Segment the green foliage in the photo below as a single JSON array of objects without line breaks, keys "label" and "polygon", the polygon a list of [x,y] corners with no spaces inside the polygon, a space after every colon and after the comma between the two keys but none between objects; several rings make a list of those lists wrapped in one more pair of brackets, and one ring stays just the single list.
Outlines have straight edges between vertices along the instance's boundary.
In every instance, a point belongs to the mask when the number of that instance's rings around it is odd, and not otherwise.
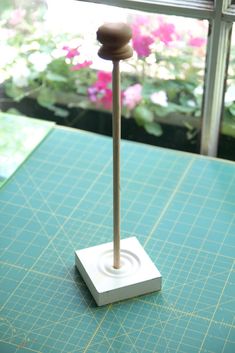
[{"label": "green foliage", "polygon": [[233,102],[228,108],[229,113],[230,113],[232,118],[235,120],[235,102]]},{"label": "green foliage", "polygon": [[40,91],[37,98],[38,103],[42,106],[48,108],[54,105],[56,101],[56,97],[54,92],[50,88],[46,87],[43,87]]},{"label": "green foliage", "polygon": [[5,92],[7,96],[11,97],[13,100],[17,102],[21,100],[24,96],[24,92],[21,87],[18,87],[14,85],[9,81],[4,84],[4,86]]},{"label": "green foliage", "polygon": [[[15,101],[19,101],[25,97],[33,97],[37,99],[38,104],[50,110],[62,119],[67,117],[69,113],[68,108],[78,106],[84,109],[96,109],[107,110],[112,105],[106,103],[111,99],[110,92],[111,81],[104,87],[97,79],[100,73],[89,67],[90,58],[83,54],[83,39],[80,33],[76,36],[66,33],[60,33],[56,35],[45,30],[43,26],[44,11],[33,12],[29,6],[20,13],[15,13],[13,9],[9,8],[9,2],[6,1],[6,10],[1,14],[0,27],[10,29],[11,33],[4,43],[7,52],[14,53],[0,69],[0,73],[5,77],[4,88],[6,95]],[[149,36],[151,45],[143,56],[137,53],[145,46],[145,41],[139,41],[140,48],[133,47],[136,51],[133,58],[127,61],[126,65],[131,67],[122,73],[122,95],[129,94],[123,101],[122,111],[125,116],[134,118],[137,124],[145,129],[149,133],[159,137],[162,133],[162,128],[157,121],[163,122],[175,114],[184,118],[190,117],[190,124],[200,118],[202,103],[202,91],[204,75],[205,53],[206,46],[203,38],[196,38],[195,44],[190,44],[191,35],[187,33],[178,33],[176,26],[160,19],[158,25],[163,26],[168,30],[162,32],[162,36],[166,35],[165,39],[158,36],[151,28],[157,24],[146,19],[146,26],[142,25],[138,29],[137,34],[143,29],[144,38]],[[230,101],[225,107],[225,118],[227,122],[235,120],[235,101]],[[228,84],[231,85],[235,75],[235,70],[230,69]],[[96,95],[89,96],[89,89],[97,90]],[[189,127],[188,136],[193,135]],[[234,62],[235,51],[231,61]],[[18,22],[13,25],[12,20]],[[69,50],[75,50],[74,54]],[[127,92],[132,87],[132,91]]]},{"label": "green foliage", "polygon": [[4,11],[11,9],[12,5],[12,0],[2,0],[0,3],[0,12],[3,13],[4,13]]},{"label": "green foliage", "polygon": [[135,119],[139,126],[144,126],[145,124],[152,123],[154,120],[154,115],[152,111],[148,109],[149,108],[144,105],[140,106],[138,106],[133,112],[133,116]]},{"label": "green foliage", "polygon": [[145,129],[148,133],[153,135],[157,137],[161,136],[163,132],[162,129],[161,125],[155,122],[151,122],[153,123],[146,123],[144,126]]}]

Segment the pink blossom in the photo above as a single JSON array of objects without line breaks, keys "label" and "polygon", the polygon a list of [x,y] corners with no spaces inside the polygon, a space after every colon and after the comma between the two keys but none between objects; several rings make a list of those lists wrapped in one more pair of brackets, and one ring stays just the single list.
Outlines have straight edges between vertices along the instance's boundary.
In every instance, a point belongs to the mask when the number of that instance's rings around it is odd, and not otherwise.
[{"label": "pink blossom", "polygon": [[133,24],[134,27],[145,26],[145,27],[149,25],[150,21],[149,17],[147,16],[137,16],[134,21]]},{"label": "pink blossom", "polygon": [[154,42],[154,38],[152,36],[148,27],[149,27],[150,23],[150,18],[147,16],[137,16],[132,25],[132,39],[133,47],[137,54],[139,58],[143,58],[149,56],[151,52],[150,45]]},{"label": "pink blossom", "polygon": [[111,72],[99,71],[97,75],[97,80],[95,84],[96,87],[101,88],[99,89],[106,88],[112,81],[112,74]]},{"label": "pink blossom", "polygon": [[13,10],[11,14],[11,18],[9,20],[9,24],[13,26],[18,25],[23,19],[25,17],[26,11],[25,9],[19,9],[21,8]]},{"label": "pink blossom", "polygon": [[88,61],[86,59],[83,63],[79,63],[75,65],[74,65],[69,69],[72,71],[77,71],[84,68],[89,67],[92,63],[92,61]]},{"label": "pink blossom", "polygon": [[111,109],[112,107],[112,90],[107,88],[104,93],[101,99],[100,98],[100,102],[104,107],[106,109]]},{"label": "pink blossom", "polygon": [[189,45],[193,47],[200,47],[204,45],[206,40],[204,38],[200,37],[191,37],[189,41],[188,42]]},{"label": "pink blossom", "polygon": [[149,56],[151,52],[150,46],[154,41],[154,39],[149,35],[143,35],[140,30],[139,27],[135,26],[133,26],[132,29],[132,39],[133,47],[139,57],[141,58]]},{"label": "pink blossom", "polygon": [[92,86],[88,88],[88,96],[91,102],[101,105],[106,109],[111,109],[112,105],[112,91],[110,87],[109,87],[112,80],[112,74],[109,72],[99,71],[97,75],[97,80]]},{"label": "pink blossom", "polygon": [[77,56],[81,53],[78,51],[78,47],[74,48],[70,48],[69,46],[63,46],[63,50],[67,51],[66,56],[66,58],[72,59],[73,58],[76,56]]},{"label": "pink blossom", "polygon": [[132,24],[132,41],[133,47],[137,54],[139,58],[144,58],[150,55],[151,53],[150,45],[154,42],[154,39],[149,28],[151,23],[150,22],[150,18],[147,16],[140,16],[136,17]]},{"label": "pink blossom", "polygon": [[127,108],[131,110],[134,109],[137,104],[141,101],[142,97],[141,92],[142,94],[142,85],[137,83],[127,88],[123,93],[123,104],[128,107]]},{"label": "pink blossom", "polygon": [[88,88],[88,96],[91,102],[95,103],[95,101],[96,103],[98,99],[97,98],[99,92],[97,88],[93,86],[92,86]]},{"label": "pink blossom", "polygon": [[112,90],[109,88],[103,89],[101,90],[97,89],[97,87],[92,86],[88,88],[88,96],[89,98],[92,103],[96,103],[97,105],[101,105],[106,109],[111,109],[112,105]]},{"label": "pink blossom", "polygon": [[156,37],[166,45],[167,45],[174,40],[175,28],[176,27],[172,24],[165,23],[161,21],[159,27],[151,33]]}]

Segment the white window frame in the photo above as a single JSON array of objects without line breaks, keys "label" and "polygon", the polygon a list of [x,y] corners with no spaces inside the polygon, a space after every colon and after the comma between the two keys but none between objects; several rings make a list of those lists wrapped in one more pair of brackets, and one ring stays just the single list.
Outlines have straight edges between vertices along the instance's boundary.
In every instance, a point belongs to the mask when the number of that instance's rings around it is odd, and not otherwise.
[{"label": "white window frame", "polygon": [[202,123],[201,134],[200,153],[206,155],[215,157],[217,155],[220,127],[223,114],[225,89],[231,38],[232,25],[235,20],[235,4],[232,4],[232,0],[152,0],[81,0],[83,1],[143,11],[154,13],[159,13],[169,15],[175,15],[201,19],[207,19],[209,22],[209,29],[206,60],[206,64],[204,84],[204,96],[202,108]]}]

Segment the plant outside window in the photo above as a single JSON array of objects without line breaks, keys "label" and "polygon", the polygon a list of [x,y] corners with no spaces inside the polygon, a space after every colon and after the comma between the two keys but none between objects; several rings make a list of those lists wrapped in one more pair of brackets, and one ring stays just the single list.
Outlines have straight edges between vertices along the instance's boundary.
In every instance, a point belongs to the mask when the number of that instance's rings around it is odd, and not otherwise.
[{"label": "plant outside window", "polygon": [[[155,15],[149,15],[130,11],[126,19],[131,26],[133,35],[132,44],[134,51],[134,57],[123,66],[122,85],[122,108],[123,116],[127,118],[134,118],[137,124],[142,127],[150,134],[160,136],[164,132],[162,125],[169,124],[184,126],[188,128],[187,135],[189,139],[194,137],[200,127],[200,121],[202,100],[206,45],[208,26],[207,21],[191,20],[194,24],[185,30],[185,22],[182,27],[181,22],[189,20],[171,16]],[[93,52],[89,54],[84,33],[54,33],[46,29],[44,21],[46,11],[36,11],[30,8],[7,9],[1,16],[1,50],[4,54],[0,60],[0,80],[7,100],[19,101],[26,97],[32,97],[36,99],[38,104],[50,110],[55,115],[65,120],[69,115],[69,108],[75,106],[85,109],[90,109],[102,111],[110,111],[112,98],[111,83],[111,72],[97,64],[93,54],[97,52],[97,44],[94,37]],[[235,113],[231,107],[226,107],[229,111],[230,121],[234,119]]]}]

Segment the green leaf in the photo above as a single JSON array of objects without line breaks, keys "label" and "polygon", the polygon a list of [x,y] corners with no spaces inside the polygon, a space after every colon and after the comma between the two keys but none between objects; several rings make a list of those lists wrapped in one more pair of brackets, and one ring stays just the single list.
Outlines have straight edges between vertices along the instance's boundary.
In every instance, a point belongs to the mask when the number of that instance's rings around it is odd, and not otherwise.
[{"label": "green leaf", "polygon": [[5,112],[7,113],[15,115],[22,115],[22,113],[18,110],[14,108],[10,108]]},{"label": "green leaf", "polygon": [[235,103],[234,103],[228,108],[229,112],[233,115],[231,116],[235,116]]},{"label": "green leaf", "polygon": [[10,82],[9,82],[4,85],[4,89],[7,96],[11,97],[13,100],[18,102],[19,101],[24,98],[25,94],[24,90],[20,87],[18,87],[12,83]]},{"label": "green leaf", "polygon": [[48,66],[48,70],[54,74],[57,74],[66,77],[68,77],[71,72],[70,73],[69,67],[66,63],[64,59],[65,58],[60,58],[53,60]]},{"label": "green leaf", "polygon": [[87,89],[86,85],[85,87],[81,85],[80,84],[77,88],[77,93],[83,95],[87,96]]},{"label": "green leaf", "polygon": [[91,107],[91,102],[85,99],[83,99],[79,102],[78,100],[78,103],[73,105],[74,104],[69,104],[68,107],[72,107],[75,106],[75,107],[77,106],[83,109],[90,109]]},{"label": "green leaf", "polygon": [[153,122],[154,118],[154,115],[152,111],[150,110],[145,106],[139,106],[134,110],[133,114],[133,118],[134,117],[136,121],[139,126],[143,126],[147,123],[149,123]]},{"label": "green leaf", "polygon": [[69,111],[65,109],[55,106],[51,107],[51,108],[54,112],[56,116],[58,116],[62,118],[66,118],[69,114]]},{"label": "green leaf", "polygon": [[4,0],[0,2],[0,11],[2,14],[4,10],[5,11],[8,10],[12,8],[12,1],[10,0]]},{"label": "green leaf", "polygon": [[180,105],[176,105],[175,110],[176,111],[180,113],[188,114],[192,114],[195,110],[195,107],[186,106]]},{"label": "green leaf", "polygon": [[65,82],[67,81],[66,77],[63,76],[59,74],[49,71],[46,74],[46,79],[50,81],[59,82]]},{"label": "green leaf", "polygon": [[46,87],[43,87],[40,91],[38,96],[37,98],[38,104],[39,104],[44,107],[48,108],[52,106],[56,101],[55,93],[50,89]]},{"label": "green leaf", "polygon": [[150,122],[152,123],[146,123],[144,126],[145,129],[148,133],[158,137],[162,135],[163,131],[162,130],[161,125],[155,122]]},{"label": "green leaf", "polygon": [[167,107],[163,107],[159,105],[155,105],[153,109],[154,109],[154,113],[158,116],[160,117],[164,117],[168,115],[168,114],[172,112],[172,110],[170,106],[168,105]]},{"label": "green leaf", "polygon": [[142,97],[148,99],[151,95],[152,94],[155,92],[159,91],[161,89],[155,82],[155,84],[151,82],[146,82],[148,83],[144,83],[142,90]]}]

